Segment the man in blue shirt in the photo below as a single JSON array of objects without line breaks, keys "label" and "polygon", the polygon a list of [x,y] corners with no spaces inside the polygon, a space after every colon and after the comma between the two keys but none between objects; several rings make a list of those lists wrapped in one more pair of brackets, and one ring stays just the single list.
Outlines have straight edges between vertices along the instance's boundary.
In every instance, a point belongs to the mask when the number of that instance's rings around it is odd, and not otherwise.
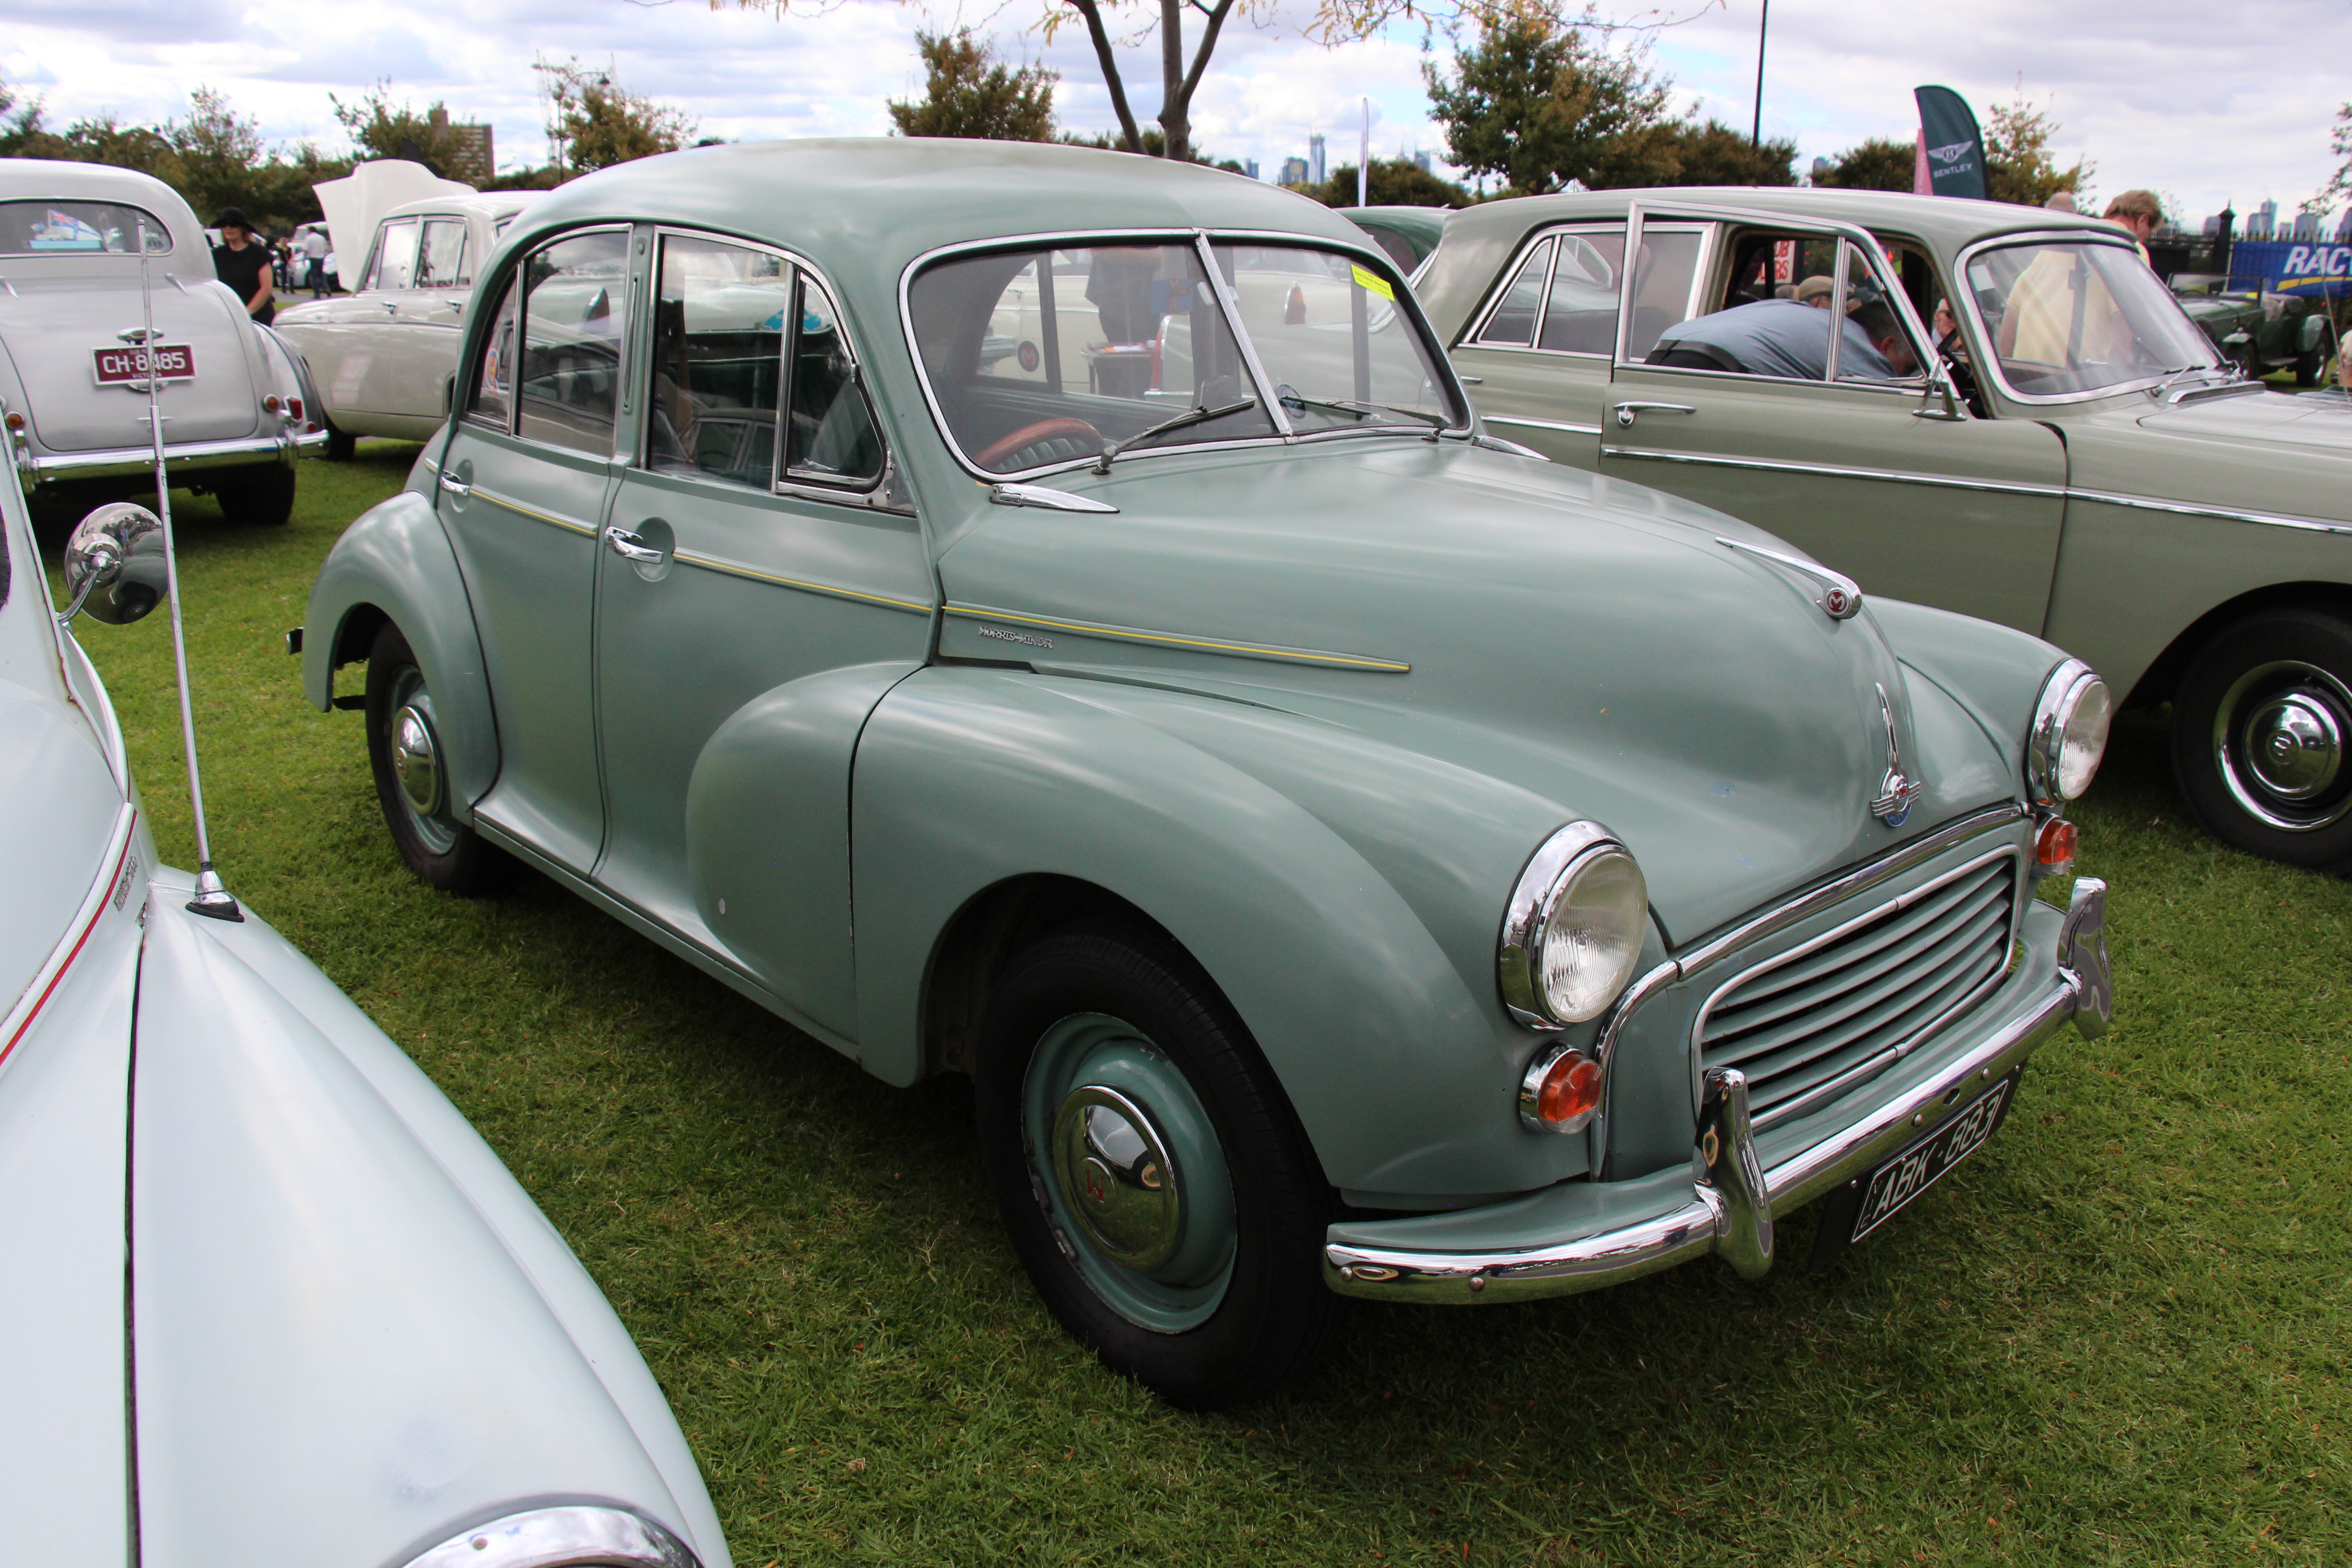
[{"label": "man in blue shirt", "polygon": [[[1833,311],[1793,300],[1770,299],[1691,319],[1664,331],[1647,363],[1795,379],[1821,380],[1825,378]],[[1853,309],[1843,321],[1839,354],[1840,379],[1895,380],[1913,374],[1917,365],[1909,342],[1884,300],[1873,299]]]}]

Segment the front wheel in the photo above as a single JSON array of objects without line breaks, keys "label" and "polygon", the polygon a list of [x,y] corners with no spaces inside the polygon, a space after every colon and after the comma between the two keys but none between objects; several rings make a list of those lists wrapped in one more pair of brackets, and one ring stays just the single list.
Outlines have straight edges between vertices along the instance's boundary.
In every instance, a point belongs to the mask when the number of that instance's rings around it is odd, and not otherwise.
[{"label": "front wheel", "polygon": [[980,1137],[991,1180],[1015,1248],[1053,1314],[1110,1368],[1190,1408],[1219,1408],[1265,1397],[1310,1364],[1333,1335],[1346,1304],[1321,1282],[1320,1255],[1332,1194],[1273,1073],[1213,984],[1182,952],[1139,927],[1075,927],[1044,940],[1015,959],[985,1017],[975,1083]]},{"label": "front wheel", "polygon": [[2352,740],[2352,623],[2322,610],[2284,609],[2252,616],[2222,630],[2195,657],[2176,692],[2171,742],[2176,779],[2185,799],[2210,831],[2239,848],[2279,861],[2321,870],[2352,869],[2352,768],[2345,754]]},{"label": "front wheel", "polygon": [[499,853],[453,816],[452,785],[433,695],[407,642],[396,626],[387,621],[377,632],[368,659],[364,705],[371,765],[383,816],[401,858],[419,878],[445,890],[466,895],[488,889],[499,867]]}]

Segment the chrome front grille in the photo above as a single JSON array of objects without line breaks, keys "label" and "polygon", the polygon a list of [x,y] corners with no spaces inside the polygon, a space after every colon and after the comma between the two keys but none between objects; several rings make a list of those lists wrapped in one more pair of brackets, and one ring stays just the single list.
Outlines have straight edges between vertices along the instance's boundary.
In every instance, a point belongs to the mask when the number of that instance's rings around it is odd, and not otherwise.
[{"label": "chrome front grille", "polygon": [[1701,1068],[1737,1067],[1748,1076],[1751,1115],[1760,1127],[1801,1114],[1873,1077],[1991,989],[2006,972],[2019,892],[2019,857],[2007,847],[1900,895],[1790,951],[1751,967],[1714,994],[1699,1016]]}]

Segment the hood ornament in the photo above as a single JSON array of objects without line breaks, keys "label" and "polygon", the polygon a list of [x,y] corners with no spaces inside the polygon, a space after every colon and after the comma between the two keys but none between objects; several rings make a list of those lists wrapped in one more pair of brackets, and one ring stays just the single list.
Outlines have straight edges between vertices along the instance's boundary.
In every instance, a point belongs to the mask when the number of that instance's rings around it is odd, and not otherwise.
[{"label": "hood ornament", "polygon": [[1890,700],[1883,684],[1877,684],[1876,689],[1885,728],[1887,753],[1886,770],[1875,798],[1871,803],[1870,811],[1891,829],[1904,825],[1916,798],[1923,793],[1924,784],[1903,772],[1896,725]]},{"label": "hood ornament", "polygon": [[1861,611],[1864,599],[1861,589],[1851,578],[1811,561],[1742,541],[1718,536],[1716,542],[1727,548],[1769,563],[1804,580],[1815,605],[1833,622],[1850,619]]}]

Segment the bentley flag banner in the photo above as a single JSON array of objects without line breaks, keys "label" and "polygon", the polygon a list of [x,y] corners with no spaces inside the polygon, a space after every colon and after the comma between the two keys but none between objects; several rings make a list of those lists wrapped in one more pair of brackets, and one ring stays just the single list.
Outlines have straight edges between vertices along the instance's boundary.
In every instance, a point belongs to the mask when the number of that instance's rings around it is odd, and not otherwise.
[{"label": "bentley flag banner", "polygon": [[1986,200],[1988,195],[1983,140],[1976,119],[1965,100],[1950,89],[1941,86],[1921,86],[1915,89],[1921,122],[1921,160],[1928,182],[1918,193]]}]

